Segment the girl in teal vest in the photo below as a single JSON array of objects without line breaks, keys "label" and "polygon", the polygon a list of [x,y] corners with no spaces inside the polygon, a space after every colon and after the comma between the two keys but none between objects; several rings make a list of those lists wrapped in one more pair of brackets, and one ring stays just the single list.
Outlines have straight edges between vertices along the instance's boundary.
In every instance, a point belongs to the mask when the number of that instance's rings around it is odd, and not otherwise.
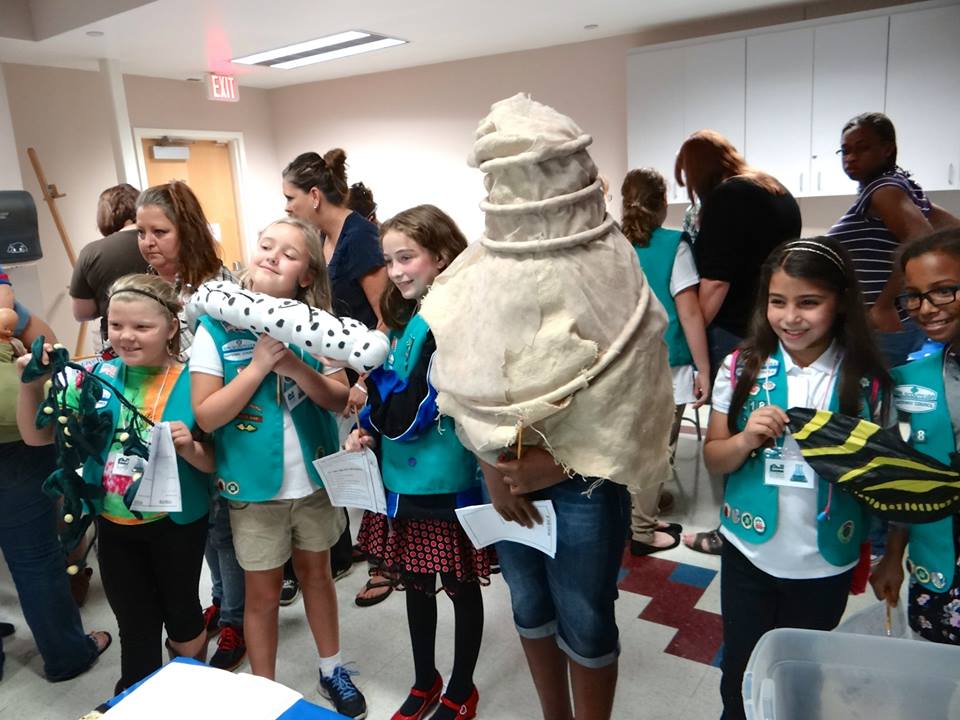
[{"label": "girl in teal vest", "polygon": [[[162,661],[162,629],[166,629],[170,654],[204,658],[206,653],[206,634],[198,592],[208,521],[208,512],[214,457],[210,443],[201,442],[191,408],[188,377],[179,361],[179,301],[173,286],[160,278],[148,275],[128,275],[115,282],[109,293],[107,336],[120,358],[97,364],[91,372],[108,383],[151,422],[168,421],[176,453],[181,495],[180,512],[134,512],[127,507],[143,465],[141,458],[124,449],[129,447],[129,428],[146,428],[146,423],[131,424],[133,413],[106,388],[97,407],[108,412],[113,421],[110,447],[105,456],[88,458],[83,469],[84,482],[103,489],[102,499],[94,499],[90,504],[97,515],[99,565],[106,596],[117,619],[121,646],[121,676],[114,689],[118,693],[160,668]],[[43,400],[44,376],[24,385],[20,397],[22,419]],[[39,431],[33,423],[21,422],[21,431],[29,444],[44,444],[52,442],[51,426]],[[96,381],[79,374],[67,394],[68,406],[79,409],[80,384]],[[29,355],[20,360],[23,367],[31,360]],[[140,441],[148,443],[147,432]]]},{"label": "girl in teal vest", "polygon": [[[689,402],[696,410],[706,402],[710,394],[710,369],[705,327],[698,296],[699,279],[691,249],[683,232],[662,228],[667,212],[666,186],[662,175],[651,167],[628,171],[622,185],[623,210],[622,231],[634,246],[644,272],[655,294],[667,313],[668,324],[664,339],[668,349],[676,408],[670,440],[671,450],[675,451],[683,412]],[[681,525],[661,523],[658,518],[662,494],[662,484],[652,484],[642,491],[632,491],[631,552],[635,555],[646,555],[675,547],[680,543]]]},{"label": "girl in teal vest", "polygon": [[[344,512],[332,506],[311,461],[336,451],[339,445],[333,412],[342,411],[348,396],[347,378],[341,369],[327,375],[322,365],[302,348],[232,327],[206,316],[200,319],[190,356],[193,403],[199,425],[214,435],[221,496],[227,497],[237,559],[245,574],[244,636],[253,674],[274,679],[278,641],[278,616],[284,564],[291,556],[301,586],[307,618],[320,658],[320,691],[341,714],[356,718],[366,717],[366,703],[341,661],[337,601],[328,554],[345,526]],[[316,229],[300,220],[285,218],[270,224],[261,234],[251,257],[246,285],[252,290],[279,298],[293,299],[330,311],[330,287]]]},{"label": "girl in teal vest", "polygon": [[835,492],[804,463],[794,440],[785,433],[788,407],[803,407],[836,410],[872,418],[876,399],[891,383],[871,335],[850,259],[835,240],[819,238],[786,242],[773,251],[761,269],[760,292],[748,336],[741,348],[727,357],[717,375],[712,398],[713,406],[703,455],[709,472],[727,475],[720,531],[724,538],[721,565],[721,598],[724,633],[724,650],[721,686],[725,720],[744,717],[741,695],[742,676],[753,647],[764,633],[779,626],[832,630],[842,617],[868,523],[865,513],[851,497]]},{"label": "girl in teal vest", "polygon": [[[439,701],[431,720],[475,717],[479,695],[472,679],[482,640],[483,608],[480,587],[489,583],[491,551],[475,549],[454,516],[454,508],[481,502],[476,460],[457,440],[453,420],[439,414],[428,375],[436,345],[428,326],[417,313],[419,303],[436,277],[466,246],[466,240],[451,218],[434,206],[424,205],[401,212],[381,226],[383,252],[391,285],[381,299],[382,316],[391,330],[393,348],[386,364],[367,379],[371,402],[361,417],[363,428],[353,431],[346,446],[354,451],[379,441],[383,481],[386,488],[390,521],[383,515],[366,515],[357,539],[362,550],[389,571],[397,574],[406,592],[407,615],[414,661],[415,679],[411,692],[391,720],[420,720]],[[452,600],[455,614],[454,665],[445,689],[435,661],[437,575],[442,588]]]},{"label": "girl in teal vest", "polygon": [[[905,291],[898,299],[899,308],[908,312],[929,338],[944,345],[943,350],[895,369],[894,397],[898,410],[909,414],[911,427],[910,442],[915,448],[947,464],[952,464],[960,432],[960,359],[957,354],[960,338],[960,230],[950,228],[908,245],[901,258],[901,269],[904,273]],[[870,579],[877,596],[896,606],[904,574],[903,565],[904,551],[909,548],[908,568],[911,573],[908,614],[912,630],[930,641],[960,645],[960,574],[957,567],[960,556],[960,520],[954,515],[936,522],[906,526],[891,523],[884,555]]]}]

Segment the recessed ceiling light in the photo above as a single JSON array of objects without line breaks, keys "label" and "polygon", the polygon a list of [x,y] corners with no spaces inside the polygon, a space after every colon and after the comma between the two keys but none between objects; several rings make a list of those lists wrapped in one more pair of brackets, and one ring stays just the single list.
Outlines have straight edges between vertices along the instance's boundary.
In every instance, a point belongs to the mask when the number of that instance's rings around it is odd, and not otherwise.
[{"label": "recessed ceiling light", "polygon": [[353,30],[340,33],[275,49],[233,59],[232,63],[269,66],[285,70],[403,44],[407,41],[376,34]]},{"label": "recessed ceiling light", "polygon": [[584,26],[585,31],[586,30],[594,30],[598,28],[600,26],[597,24],[592,23]]},{"label": "recessed ceiling light", "polygon": [[105,34],[103,31],[95,30],[90,30],[85,33],[88,37],[96,38],[101,37]]},{"label": "recessed ceiling light", "polygon": [[202,82],[202,78],[194,77],[190,77],[186,79],[186,81],[191,82]]}]

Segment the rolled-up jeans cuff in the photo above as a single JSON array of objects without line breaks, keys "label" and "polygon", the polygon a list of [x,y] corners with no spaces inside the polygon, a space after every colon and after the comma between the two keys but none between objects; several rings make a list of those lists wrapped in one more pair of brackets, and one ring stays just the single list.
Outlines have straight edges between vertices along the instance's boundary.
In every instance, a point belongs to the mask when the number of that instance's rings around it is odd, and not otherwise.
[{"label": "rolled-up jeans cuff", "polygon": [[588,658],[580,655],[570,648],[560,635],[557,635],[557,642],[558,646],[572,661],[581,666],[591,669],[597,669],[609,666],[618,660],[621,650],[620,645],[618,641],[615,649],[611,652],[601,656],[592,658]]},{"label": "rolled-up jeans cuff", "polygon": [[556,636],[557,632],[557,620],[552,620],[544,624],[534,628],[525,628],[516,624],[517,633],[523,638],[534,640],[546,638],[547,637]]}]

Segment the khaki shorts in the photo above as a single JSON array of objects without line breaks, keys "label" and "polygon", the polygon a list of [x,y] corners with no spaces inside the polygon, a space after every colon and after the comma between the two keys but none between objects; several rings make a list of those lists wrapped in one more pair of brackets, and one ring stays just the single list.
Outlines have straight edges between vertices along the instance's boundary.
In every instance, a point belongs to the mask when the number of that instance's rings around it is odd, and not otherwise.
[{"label": "khaki shorts", "polygon": [[291,556],[292,548],[314,552],[326,551],[335,544],[347,525],[344,510],[331,505],[326,491],[321,489],[306,497],[293,500],[278,500],[250,503],[229,501],[229,511],[236,557],[241,567],[247,571],[264,571],[281,567]]}]

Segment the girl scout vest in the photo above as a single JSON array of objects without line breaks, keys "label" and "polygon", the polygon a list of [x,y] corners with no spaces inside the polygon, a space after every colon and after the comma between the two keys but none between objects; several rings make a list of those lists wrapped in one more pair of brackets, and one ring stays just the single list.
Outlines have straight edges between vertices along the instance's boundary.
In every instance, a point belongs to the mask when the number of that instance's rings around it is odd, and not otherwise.
[{"label": "girl scout vest", "polygon": [[[264,502],[272,499],[280,489],[283,479],[283,406],[289,411],[299,439],[303,460],[310,478],[320,488],[323,484],[311,461],[337,451],[339,446],[336,424],[332,414],[316,405],[292,380],[284,378],[280,386],[280,376],[271,371],[265,378],[240,414],[215,432],[215,454],[222,495],[231,500],[246,502]],[[241,330],[205,316],[199,320],[213,338],[223,365],[225,385],[250,363],[257,338],[251,331]],[[289,347],[310,367],[318,371],[322,369],[321,363],[295,345]]]},{"label": "girl scout vest", "polygon": [[[182,511],[167,513],[176,524],[186,524],[196,521],[208,513],[212,484],[212,476],[195,468],[178,455],[177,465],[181,488]],[[191,429],[195,424],[191,401],[189,372],[183,369],[169,396],[161,420],[179,420]],[[118,358],[96,365],[93,372],[96,376],[106,381],[122,395],[125,389],[126,365]],[[84,465],[83,475],[85,483],[99,486],[103,480],[104,463],[100,458],[90,457]],[[103,397],[106,404],[105,410],[110,413],[113,420],[112,434],[116,433],[120,418],[121,405],[113,392],[105,388]],[[93,510],[98,514],[103,510],[100,501],[95,501]]]},{"label": "girl scout vest", "polygon": [[[944,352],[942,351],[922,359],[911,362],[892,371],[895,383],[894,400],[897,409],[909,413],[911,433],[909,441],[913,447],[948,465],[952,464],[950,454],[955,450],[955,439],[943,381]],[[915,524],[910,527],[908,568],[913,578],[926,589],[940,593],[952,587],[956,565],[954,542],[955,515],[931,523]]]},{"label": "girl scout vest", "polygon": [[[764,458],[762,449],[754,450],[741,467],[728,475],[721,516],[721,525],[745,542],[760,544],[769,540],[777,531],[778,519],[779,487],[764,484]],[[817,520],[817,536],[819,553],[832,565],[841,566],[858,561],[861,543],[868,531],[868,515],[858,502],[844,492],[834,492],[829,495],[829,483],[817,478],[817,509],[826,510],[829,496],[830,508],[823,520]],[[742,430],[750,414],[755,410],[767,404],[766,392],[759,387],[767,383],[771,404],[788,409],[787,377],[783,367],[783,359],[779,348],[763,365],[755,385],[756,392],[751,392],[738,418],[737,427]],[[835,382],[828,409],[838,411],[837,384]],[[870,419],[869,403],[865,402],[861,416]]]},{"label": "girl scout vest", "polygon": [[[384,485],[390,491],[398,494],[421,495],[459,493],[477,485],[476,459],[457,439],[453,419],[440,415],[438,420],[425,432],[415,437],[412,427],[397,438],[382,437],[382,460]],[[413,315],[382,368],[396,374],[400,380],[406,381],[417,365],[430,329],[421,316]],[[431,395],[420,404],[435,408],[435,392],[431,387]]]},{"label": "girl scout vest", "polygon": [[664,337],[669,353],[669,366],[676,367],[693,364],[693,359],[677,314],[676,304],[670,292],[670,283],[678,247],[681,242],[685,242],[683,231],[656,228],[647,247],[634,246],[642,268],[654,292],[667,314],[668,322]]}]

